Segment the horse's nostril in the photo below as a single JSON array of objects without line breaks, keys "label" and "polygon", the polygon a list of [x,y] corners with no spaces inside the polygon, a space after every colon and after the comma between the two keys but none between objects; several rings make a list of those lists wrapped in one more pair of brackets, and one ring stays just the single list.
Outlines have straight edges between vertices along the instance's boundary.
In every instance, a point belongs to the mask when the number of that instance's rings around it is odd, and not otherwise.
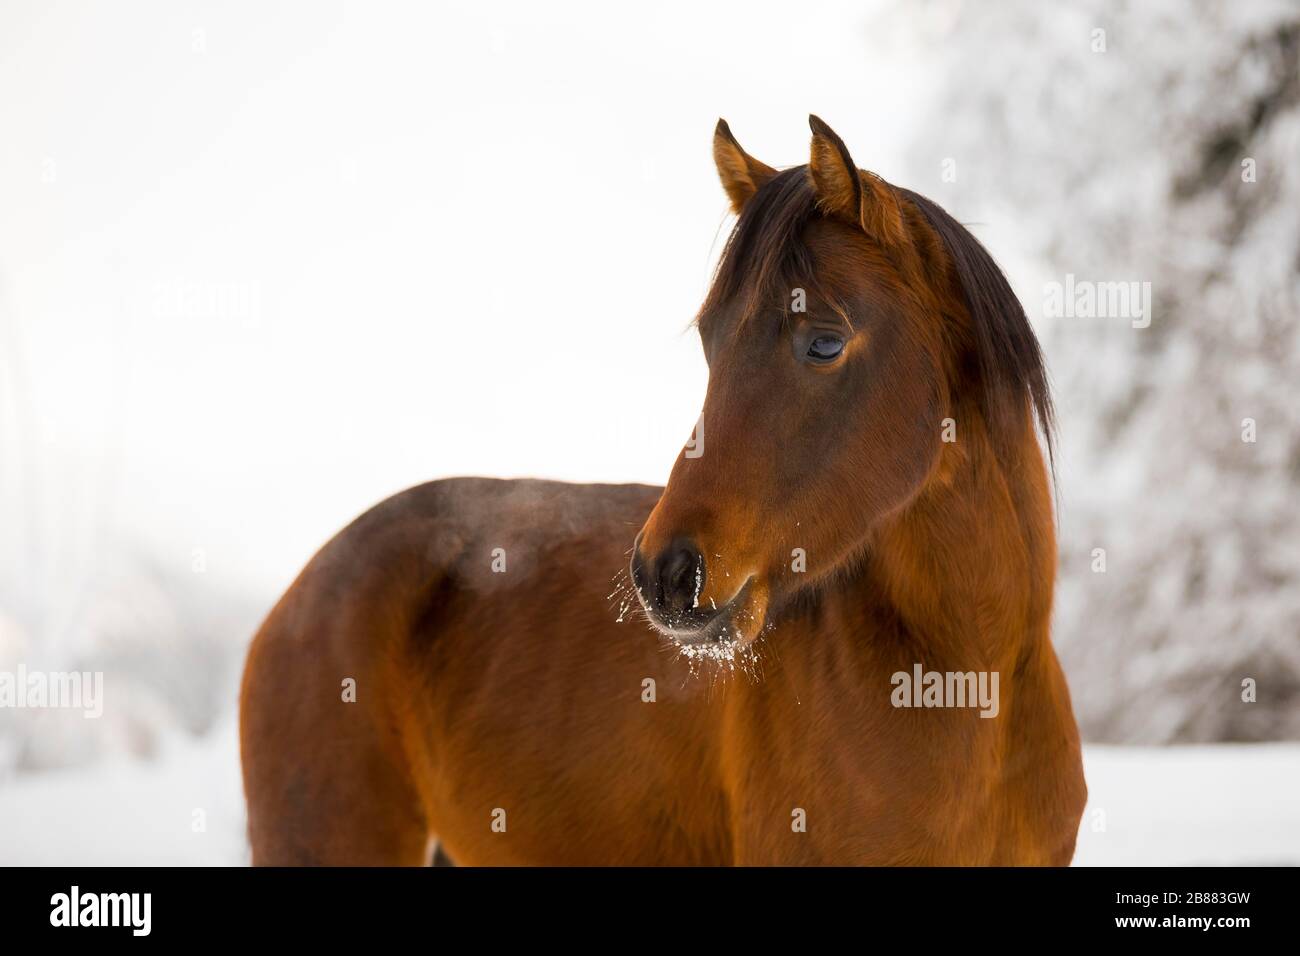
[{"label": "horse's nostril", "polygon": [[716,613],[716,609],[706,610],[698,606],[705,585],[706,571],[704,557],[689,539],[676,539],[656,555],[642,553],[639,536],[633,548],[630,566],[632,582],[653,620],[663,626],[688,629],[702,626]]},{"label": "horse's nostril", "polygon": [[680,614],[695,607],[704,585],[705,566],[702,556],[694,546],[686,543],[674,543],[661,556],[658,563],[657,588],[656,598],[660,606],[667,611]]}]

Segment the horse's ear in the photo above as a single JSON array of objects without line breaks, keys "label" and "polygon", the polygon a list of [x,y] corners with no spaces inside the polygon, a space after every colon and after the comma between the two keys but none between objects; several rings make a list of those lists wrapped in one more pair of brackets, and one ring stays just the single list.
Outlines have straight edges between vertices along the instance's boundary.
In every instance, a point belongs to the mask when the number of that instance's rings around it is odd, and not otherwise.
[{"label": "horse's ear", "polygon": [[908,235],[899,201],[892,187],[873,174],[858,170],[841,138],[823,121],[815,115],[809,115],[812,137],[809,173],[819,207],[827,214],[859,226],[871,237],[886,246],[907,244]]},{"label": "horse's ear", "polygon": [[750,198],[767,182],[776,175],[776,170],[748,155],[741,147],[732,134],[725,120],[719,119],[715,131],[713,143],[713,154],[721,182],[730,200],[733,211],[738,215]]}]

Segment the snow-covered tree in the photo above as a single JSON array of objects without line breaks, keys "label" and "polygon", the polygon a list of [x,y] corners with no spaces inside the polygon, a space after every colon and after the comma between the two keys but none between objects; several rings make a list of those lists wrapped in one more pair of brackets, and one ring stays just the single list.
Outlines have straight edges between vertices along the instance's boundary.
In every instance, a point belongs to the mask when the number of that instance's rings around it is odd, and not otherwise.
[{"label": "snow-covered tree", "polygon": [[[935,178],[908,183],[937,199],[978,234],[1007,270],[1042,338],[1056,388],[1062,446],[1059,467],[1060,568],[1054,631],[1085,733],[1090,739],[1155,742],[1300,737],[1300,258],[1300,5],[1293,3],[1092,2],[1070,7],[1030,2],[932,5],[923,30],[912,34],[937,77],[937,95],[922,115],[913,160]],[[1072,284],[1150,282],[1149,315],[1062,316],[1053,299]]]}]

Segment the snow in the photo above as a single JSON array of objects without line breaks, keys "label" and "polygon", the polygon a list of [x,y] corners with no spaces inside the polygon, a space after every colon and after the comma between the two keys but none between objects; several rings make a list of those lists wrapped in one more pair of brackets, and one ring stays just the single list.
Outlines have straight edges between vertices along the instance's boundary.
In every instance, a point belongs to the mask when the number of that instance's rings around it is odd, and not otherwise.
[{"label": "snow", "polygon": [[19,775],[0,782],[0,865],[53,865],[104,866],[114,865],[219,866],[247,864],[249,855],[245,833],[245,814],[239,766],[236,724],[231,718],[203,738],[179,737],[163,743],[157,760],[117,759],[88,767]]},{"label": "snow", "polygon": [[1085,746],[1084,757],[1089,796],[1076,848],[1075,865],[1097,866],[1261,865],[1300,865],[1300,743],[1276,743],[1155,747]]},{"label": "snow", "polygon": [[[226,721],[205,738],[169,741],[157,762],[123,760],[96,767],[25,775],[0,785],[0,865],[167,865],[232,866],[249,862],[234,721]],[[1300,743],[1157,747],[1085,746],[1085,765],[1090,795],[1079,835],[1075,864],[1088,866],[1274,864],[1300,865]],[[196,808],[206,812],[206,832],[193,832]]]}]

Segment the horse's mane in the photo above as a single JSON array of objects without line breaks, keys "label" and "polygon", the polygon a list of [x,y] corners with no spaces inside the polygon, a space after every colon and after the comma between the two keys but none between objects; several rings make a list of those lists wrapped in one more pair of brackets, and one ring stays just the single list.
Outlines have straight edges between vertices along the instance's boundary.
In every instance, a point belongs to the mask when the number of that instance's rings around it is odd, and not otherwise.
[{"label": "horse's mane", "polygon": [[973,327],[975,350],[984,392],[985,411],[993,426],[1006,421],[1009,412],[1018,420],[1026,395],[1041,431],[1053,466],[1055,459],[1055,418],[1048,375],[1041,348],[1023,307],[997,263],[974,235],[935,202],[908,189],[898,189],[923,215],[941,241],[961,290]]},{"label": "horse's mane", "polygon": [[[996,438],[1015,440],[1022,425],[1026,398],[1046,443],[1050,461],[1055,456],[1054,415],[1047,372],[1040,346],[1022,306],[997,263],[973,235],[935,202],[908,189],[891,187],[919,211],[941,242],[971,320],[974,357],[982,386],[981,407]],[[813,218],[820,215],[805,165],[780,171],[748,201],[726,243],[713,282],[699,313],[702,318],[743,293],[745,317],[795,284],[816,282],[812,253],[801,239],[804,229]]]}]

